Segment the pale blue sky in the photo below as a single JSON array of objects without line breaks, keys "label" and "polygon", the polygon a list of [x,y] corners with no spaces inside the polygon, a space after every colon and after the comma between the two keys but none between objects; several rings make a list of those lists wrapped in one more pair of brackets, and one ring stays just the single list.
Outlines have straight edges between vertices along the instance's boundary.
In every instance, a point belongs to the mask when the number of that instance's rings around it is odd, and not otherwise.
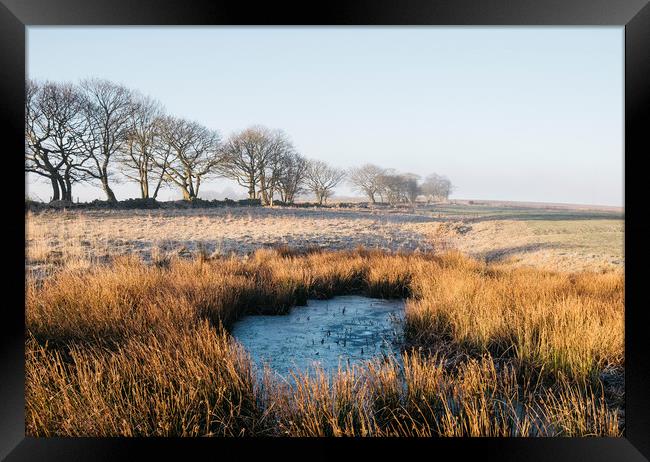
[{"label": "pale blue sky", "polygon": [[[230,27],[175,28],[147,27],[28,27],[28,77],[73,82],[90,75],[105,78],[136,88],[159,99],[170,113],[199,121],[225,135],[255,123],[286,130],[301,153],[344,168],[369,162],[423,175],[433,172],[447,175],[458,188],[452,197],[461,198],[623,205],[623,27],[484,27],[480,28],[452,27],[346,27],[328,28]],[[99,188],[77,186],[75,194],[83,200],[103,197]],[[126,184],[115,187],[118,198],[137,197],[138,187]],[[48,185],[29,183],[28,191],[48,200]],[[201,187],[208,191],[222,190],[227,183],[220,179]],[[161,196],[162,200],[178,194],[172,189]],[[339,189],[339,194],[349,194],[348,187]]]}]

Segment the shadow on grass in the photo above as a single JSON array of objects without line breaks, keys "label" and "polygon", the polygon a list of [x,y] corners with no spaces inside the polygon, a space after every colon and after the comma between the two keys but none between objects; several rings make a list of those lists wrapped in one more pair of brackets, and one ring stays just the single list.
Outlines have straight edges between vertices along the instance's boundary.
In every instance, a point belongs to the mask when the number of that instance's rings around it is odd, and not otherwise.
[{"label": "shadow on grass", "polygon": [[533,252],[540,250],[566,248],[566,246],[564,245],[553,243],[533,243],[517,246],[499,248],[481,253],[479,257],[489,263],[502,261],[512,256],[519,254],[523,254]]}]

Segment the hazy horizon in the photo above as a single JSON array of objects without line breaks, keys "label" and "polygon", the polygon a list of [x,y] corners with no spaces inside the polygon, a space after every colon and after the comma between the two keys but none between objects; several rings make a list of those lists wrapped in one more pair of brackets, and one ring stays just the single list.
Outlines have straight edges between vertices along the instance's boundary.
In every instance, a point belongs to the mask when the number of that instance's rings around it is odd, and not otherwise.
[{"label": "hazy horizon", "polygon": [[[255,123],[285,130],[301,154],[344,168],[369,163],[425,176],[434,172],[448,176],[456,187],[451,199],[512,201],[623,206],[623,27],[327,27],[305,28],[273,27],[36,27],[27,27],[27,76],[32,79],[76,82],[90,76],[110,79],[159,99],[171,114],[198,121],[226,136]],[[221,179],[205,182],[199,196],[218,197],[226,188],[244,198],[246,190],[230,181]],[[26,194],[47,201],[51,193],[49,183],[37,182],[29,175]],[[98,186],[75,185],[73,196],[83,201],[105,197]],[[140,195],[136,183],[113,183],[118,200]],[[181,197],[175,189],[165,189],[158,197],[163,200]],[[347,185],[336,189],[336,196],[355,196]]]}]

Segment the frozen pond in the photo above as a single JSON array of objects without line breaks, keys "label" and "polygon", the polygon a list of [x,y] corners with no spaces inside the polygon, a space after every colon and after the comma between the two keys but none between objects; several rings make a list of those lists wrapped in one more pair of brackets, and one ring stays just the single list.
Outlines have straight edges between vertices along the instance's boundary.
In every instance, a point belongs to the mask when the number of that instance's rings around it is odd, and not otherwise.
[{"label": "frozen pond", "polygon": [[231,333],[249,352],[258,366],[267,363],[280,375],[287,375],[290,370],[307,371],[317,365],[329,372],[336,372],[340,363],[342,367],[385,354],[399,354],[398,342],[400,335],[405,301],[376,299],[359,296],[341,296],[326,300],[308,300],[307,306],[292,307],[287,315],[253,315],[244,317],[234,324]]}]

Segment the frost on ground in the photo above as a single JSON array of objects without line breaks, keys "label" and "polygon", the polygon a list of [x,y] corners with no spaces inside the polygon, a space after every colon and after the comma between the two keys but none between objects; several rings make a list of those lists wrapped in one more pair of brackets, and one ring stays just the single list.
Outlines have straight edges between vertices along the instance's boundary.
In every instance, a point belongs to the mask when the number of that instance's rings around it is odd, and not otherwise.
[{"label": "frost on ground", "polygon": [[485,260],[571,271],[585,269],[600,269],[623,268],[623,220],[620,215],[592,214],[582,211],[564,212],[560,215],[538,209],[533,216],[528,209],[499,210],[488,213],[477,207],[459,207],[447,208],[434,206],[415,210],[367,209],[323,209],[239,207],[212,209],[165,210],[145,210],[53,211],[27,214],[27,267],[37,272],[63,263],[82,265],[104,260],[111,256],[134,254],[148,261],[174,256],[189,257],[202,253],[208,256],[236,254],[245,255],[259,248],[282,246],[297,248],[350,249],[358,246],[389,251],[424,252],[454,249]]}]

